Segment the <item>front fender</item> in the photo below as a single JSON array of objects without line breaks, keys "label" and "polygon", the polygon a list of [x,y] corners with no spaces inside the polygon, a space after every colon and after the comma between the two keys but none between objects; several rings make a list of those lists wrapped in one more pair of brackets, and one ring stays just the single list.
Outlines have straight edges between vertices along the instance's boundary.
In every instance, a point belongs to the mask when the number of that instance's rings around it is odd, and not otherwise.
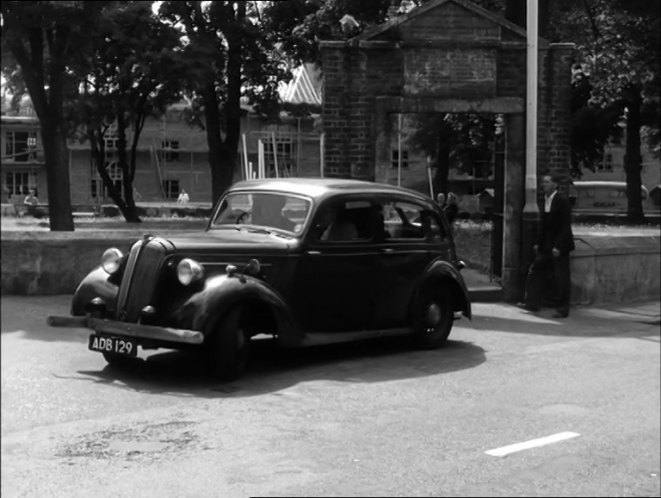
[{"label": "front fender", "polygon": [[443,280],[451,282],[452,288],[451,288],[454,299],[454,311],[461,311],[463,315],[470,319],[472,318],[472,308],[467,287],[459,270],[446,260],[439,259],[431,262],[425,270],[423,278],[418,287],[418,292],[416,292],[416,296],[424,286]]},{"label": "front fender", "polygon": [[198,330],[207,335],[213,332],[226,314],[235,306],[248,303],[265,305],[273,312],[280,342],[301,341],[302,335],[292,316],[291,311],[284,301],[276,291],[262,280],[246,275],[218,275],[210,278],[206,281],[202,290],[194,294],[174,313],[174,317],[180,326],[194,330]]},{"label": "front fender", "polygon": [[78,286],[73,297],[70,313],[74,316],[81,316],[86,314],[85,306],[95,297],[100,297],[106,303],[106,308],[113,317],[115,311],[119,286],[109,281],[110,275],[104,271],[102,267],[98,266],[84,277]]}]

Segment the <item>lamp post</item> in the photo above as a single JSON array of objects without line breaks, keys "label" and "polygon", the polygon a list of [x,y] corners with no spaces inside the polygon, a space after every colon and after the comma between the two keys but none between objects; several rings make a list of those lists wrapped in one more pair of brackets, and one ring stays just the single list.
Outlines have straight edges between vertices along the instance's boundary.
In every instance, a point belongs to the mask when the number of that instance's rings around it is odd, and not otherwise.
[{"label": "lamp post", "polygon": [[526,106],[526,115],[525,202],[523,210],[522,228],[521,267],[520,291],[522,297],[527,269],[532,259],[531,249],[536,236],[536,226],[539,213],[537,202],[537,116],[538,94],[538,9],[537,0],[527,0],[527,44],[526,63],[527,67]]}]

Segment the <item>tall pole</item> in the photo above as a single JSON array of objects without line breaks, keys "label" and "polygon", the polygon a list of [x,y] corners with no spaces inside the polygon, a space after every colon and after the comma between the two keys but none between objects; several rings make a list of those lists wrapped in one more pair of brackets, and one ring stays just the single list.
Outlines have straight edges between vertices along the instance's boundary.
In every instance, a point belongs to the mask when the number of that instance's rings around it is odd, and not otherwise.
[{"label": "tall pole", "polygon": [[527,56],[526,127],[526,168],[524,213],[538,213],[537,198],[537,113],[538,91],[538,9],[537,0],[527,0]]},{"label": "tall pole", "polygon": [[523,208],[521,228],[521,243],[519,275],[519,299],[524,297],[527,270],[533,258],[532,247],[536,238],[536,232],[539,209],[537,203],[537,121],[538,93],[538,9],[537,0],[527,0],[527,22],[526,83],[526,143],[525,166],[525,203]]},{"label": "tall pole", "polygon": [[401,180],[402,158],[402,116],[401,111],[398,115],[398,159],[397,182],[397,186],[401,186]]}]

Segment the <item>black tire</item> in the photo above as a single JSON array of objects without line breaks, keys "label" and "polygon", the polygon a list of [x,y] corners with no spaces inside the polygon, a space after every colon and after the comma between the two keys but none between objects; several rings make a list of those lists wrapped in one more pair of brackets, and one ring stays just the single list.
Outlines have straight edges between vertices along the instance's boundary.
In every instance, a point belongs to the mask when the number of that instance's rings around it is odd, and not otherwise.
[{"label": "black tire", "polygon": [[414,324],[414,342],[417,347],[424,349],[434,349],[443,345],[446,341],[450,333],[454,320],[454,316],[451,297],[448,290],[434,287],[424,290],[419,299],[415,309]]},{"label": "black tire", "polygon": [[208,355],[209,359],[209,374],[216,379],[229,381],[238,379],[244,372],[250,357],[250,338],[242,322],[242,309],[238,307],[228,313],[210,339]]}]

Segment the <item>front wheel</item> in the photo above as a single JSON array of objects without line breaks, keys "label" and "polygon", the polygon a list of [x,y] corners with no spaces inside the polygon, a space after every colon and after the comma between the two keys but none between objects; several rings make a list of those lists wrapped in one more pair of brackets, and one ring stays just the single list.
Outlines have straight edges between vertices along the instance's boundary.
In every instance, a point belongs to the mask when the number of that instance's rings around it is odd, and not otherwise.
[{"label": "front wheel", "polygon": [[433,288],[425,290],[421,295],[415,311],[416,315],[414,318],[414,341],[417,346],[424,349],[434,349],[443,345],[446,341],[450,333],[453,324],[454,318],[451,298],[448,291],[444,289]]},{"label": "front wheel", "polygon": [[240,308],[236,308],[229,312],[213,335],[210,339],[209,358],[209,368],[211,377],[222,380],[236,380],[243,374],[250,356],[250,338],[242,322],[242,313]]}]

